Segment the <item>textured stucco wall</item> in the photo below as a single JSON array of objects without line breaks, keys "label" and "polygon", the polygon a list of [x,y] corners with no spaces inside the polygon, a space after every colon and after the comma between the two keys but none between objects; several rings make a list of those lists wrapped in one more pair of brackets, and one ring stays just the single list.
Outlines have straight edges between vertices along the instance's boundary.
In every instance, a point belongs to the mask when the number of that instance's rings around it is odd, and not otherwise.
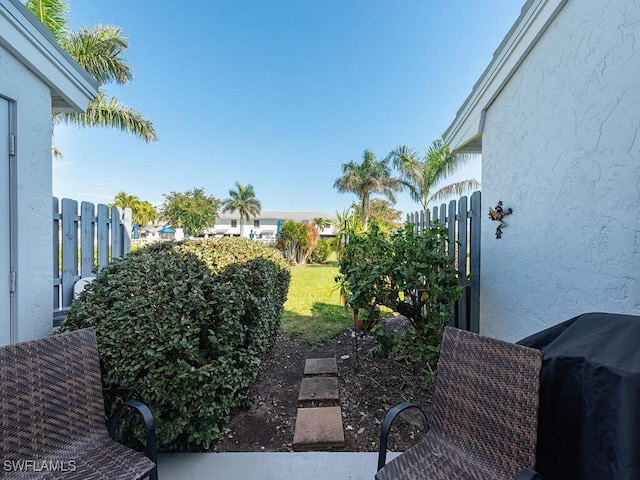
[{"label": "textured stucco wall", "polygon": [[582,313],[593,311],[640,314],[640,5],[637,0],[570,0],[488,110],[483,135],[483,213],[502,199],[505,207],[513,207],[515,213],[507,218],[502,239],[495,240],[495,222],[483,218],[481,274],[481,333],[513,341]]},{"label": "textured stucco wall", "polygon": [[49,88],[34,75],[7,50],[0,46],[0,94],[16,104],[16,114],[17,154],[15,159],[17,186],[15,197],[17,201],[16,233],[17,237],[17,289],[16,294],[17,336],[13,338],[18,341],[41,337],[51,332],[53,296],[52,287],[52,253],[51,214],[52,208],[51,121],[51,96]]}]

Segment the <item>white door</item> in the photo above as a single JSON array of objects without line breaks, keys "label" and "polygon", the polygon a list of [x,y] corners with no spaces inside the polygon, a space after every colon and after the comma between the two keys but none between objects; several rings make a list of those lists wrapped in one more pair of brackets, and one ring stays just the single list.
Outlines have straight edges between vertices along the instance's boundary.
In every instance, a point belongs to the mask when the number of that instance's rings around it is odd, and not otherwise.
[{"label": "white door", "polygon": [[10,301],[11,296],[10,291],[11,286],[10,275],[10,240],[11,236],[10,227],[10,181],[9,158],[9,104],[7,100],[0,97],[0,345],[6,345],[10,343],[11,325],[10,316],[11,312]]}]

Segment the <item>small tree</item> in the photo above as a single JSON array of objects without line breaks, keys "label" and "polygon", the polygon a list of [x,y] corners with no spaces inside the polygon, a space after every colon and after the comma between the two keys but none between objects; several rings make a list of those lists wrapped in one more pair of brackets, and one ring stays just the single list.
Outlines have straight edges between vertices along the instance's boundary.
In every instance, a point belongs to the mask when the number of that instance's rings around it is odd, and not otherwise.
[{"label": "small tree", "polygon": [[448,233],[446,228],[436,222],[425,232],[416,232],[413,225],[409,224],[388,236],[384,234],[374,222],[364,234],[354,237],[347,246],[340,260],[340,271],[343,275],[350,293],[349,304],[354,308],[365,308],[372,305],[383,305],[405,316],[412,325],[406,329],[402,338],[378,324],[373,328],[380,344],[376,352],[381,357],[399,351],[403,345],[417,365],[426,367],[430,378],[436,365],[443,327],[453,315],[455,302],[461,295],[466,279],[459,281],[454,261],[447,253]]},{"label": "small tree", "polygon": [[184,193],[172,192],[168,195],[164,195],[165,199],[162,209],[162,218],[173,226],[183,228],[186,234],[192,236],[198,236],[202,234],[206,228],[214,226],[220,204],[220,200],[212,196],[206,195],[203,189],[195,188]]},{"label": "small tree", "polygon": [[[394,230],[400,227],[402,223],[402,212],[394,208],[393,203],[387,200],[379,198],[375,198],[370,200],[370,218],[376,221],[381,229],[387,232]],[[362,210],[360,205],[354,205],[354,209],[357,215],[362,216]]]}]

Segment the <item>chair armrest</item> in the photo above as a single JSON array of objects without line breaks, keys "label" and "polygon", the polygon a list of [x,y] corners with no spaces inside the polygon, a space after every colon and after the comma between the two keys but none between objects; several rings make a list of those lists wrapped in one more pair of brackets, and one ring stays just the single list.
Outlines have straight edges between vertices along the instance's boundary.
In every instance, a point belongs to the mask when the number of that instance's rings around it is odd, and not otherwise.
[{"label": "chair armrest", "polygon": [[150,410],[144,403],[134,400],[130,400],[115,409],[110,419],[108,431],[110,436],[115,439],[115,432],[119,422],[122,412],[125,407],[130,407],[136,410],[141,417],[144,425],[147,447],[146,455],[156,466],[155,470],[150,474],[149,478],[152,480],[157,480],[157,461],[156,448],[155,429],[152,415]]},{"label": "chair armrest", "polygon": [[533,470],[529,468],[526,468],[519,472],[515,480],[542,480],[542,476]]},{"label": "chair armrest", "polygon": [[386,464],[386,458],[388,438],[390,428],[397,415],[406,410],[412,408],[417,409],[420,415],[426,433],[429,429],[429,425],[423,410],[416,404],[409,402],[403,402],[389,410],[382,425],[381,432],[377,471],[379,470]]}]

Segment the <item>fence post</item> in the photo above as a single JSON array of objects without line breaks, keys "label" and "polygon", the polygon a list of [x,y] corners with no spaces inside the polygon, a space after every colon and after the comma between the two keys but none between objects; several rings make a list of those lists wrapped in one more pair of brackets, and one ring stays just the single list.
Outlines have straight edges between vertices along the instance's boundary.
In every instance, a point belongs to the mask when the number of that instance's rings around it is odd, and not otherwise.
[{"label": "fence post", "polygon": [[123,223],[122,232],[123,242],[122,257],[126,256],[131,250],[131,243],[132,221],[132,209],[128,207],[124,209],[123,216]]},{"label": "fence post", "polygon": [[62,201],[62,300],[61,307],[66,307],[70,306],[73,300],[73,285],[78,279],[78,223],[79,219],[78,212],[78,205],[76,201],[64,198]]},{"label": "fence post", "polygon": [[[468,237],[468,225],[467,196],[460,197],[458,205],[458,266],[457,264],[459,281],[466,284],[468,267],[467,264],[469,252]],[[469,287],[468,285],[462,290],[462,295],[458,302],[458,318],[459,324],[458,328],[469,330],[468,307],[468,293]]]},{"label": "fence post", "polygon": [[471,332],[479,333],[480,308],[479,309],[480,297],[480,277],[481,219],[481,191],[476,191],[471,196],[470,209],[471,213],[470,226],[470,246],[471,250],[470,267],[471,280],[469,316],[469,328]]},{"label": "fence post", "polygon": [[98,263],[98,272],[109,263],[109,231],[110,227],[109,208],[103,204],[99,204],[97,208],[97,237]]},{"label": "fence post", "polygon": [[59,201],[57,197],[53,197],[52,206],[52,215],[53,223],[52,227],[53,255],[53,286],[54,290],[53,299],[53,305],[54,309],[60,309],[60,304],[61,279],[60,277],[60,243],[61,239],[60,234],[60,230],[61,216],[59,206]]},{"label": "fence post", "polygon": [[441,224],[444,225],[446,224],[447,219],[446,204],[442,203],[444,204],[441,204],[439,212],[440,212],[439,219],[438,219]]},{"label": "fence post", "polygon": [[111,210],[111,258],[118,258],[122,256],[122,236],[121,232],[122,224],[122,212],[120,208],[112,205]]},{"label": "fence post", "polygon": [[457,202],[455,200],[451,200],[449,204],[448,211],[448,215],[447,222],[449,238],[448,251],[449,256],[455,264],[456,252],[456,206]]},{"label": "fence post", "polygon": [[81,202],[81,218],[80,222],[81,230],[81,257],[81,277],[85,277],[94,275],[94,243],[95,223],[94,204],[87,202]]}]

